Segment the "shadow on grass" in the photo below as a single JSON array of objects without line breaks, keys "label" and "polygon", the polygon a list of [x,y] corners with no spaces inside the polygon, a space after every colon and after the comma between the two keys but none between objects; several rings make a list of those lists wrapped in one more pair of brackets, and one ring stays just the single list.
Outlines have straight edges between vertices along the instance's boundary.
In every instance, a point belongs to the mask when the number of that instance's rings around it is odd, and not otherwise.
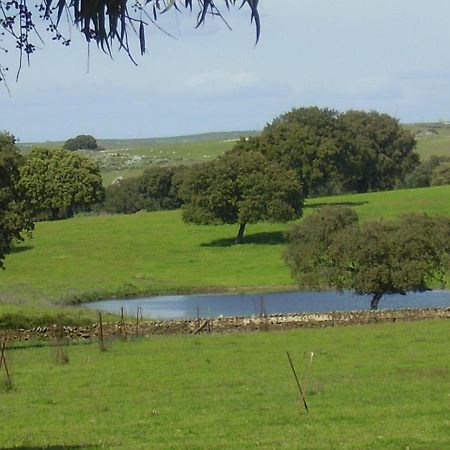
[{"label": "shadow on grass", "polygon": [[12,247],[10,252],[11,254],[18,253],[26,252],[27,251],[33,249],[33,246],[29,245],[24,245],[22,246],[16,247]]},{"label": "shadow on grass", "polygon": [[[276,245],[283,244],[287,242],[283,231],[277,231],[275,232],[264,232],[247,235],[248,236],[244,235],[243,243],[239,245],[253,244]],[[202,247],[229,247],[237,245],[235,241],[235,237],[231,238],[221,239],[214,240],[210,242],[201,244]]]},{"label": "shadow on grass", "polygon": [[332,202],[318,203],[304,206],[306,207],[304,208],[319,208],[323,207],[346,206],[350,207],[361,206],[370,202],[366,201],[363,201],[361,202],[340,202],[336,203]]},{"label": "shadow on grass", "polygon": [[101,448],[97,445],[65,445],[60,445],[37,446],[21,446],[11,447],[5,448],[7,447],[1,447],[2,450],[58,450],[69,450],[84,449],[88,449]]}]

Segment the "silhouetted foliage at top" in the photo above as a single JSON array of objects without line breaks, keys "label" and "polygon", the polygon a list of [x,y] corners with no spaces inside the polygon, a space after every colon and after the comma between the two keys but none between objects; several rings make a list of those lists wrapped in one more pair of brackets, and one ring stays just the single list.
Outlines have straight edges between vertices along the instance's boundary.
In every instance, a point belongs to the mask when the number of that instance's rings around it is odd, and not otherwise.
[{"label": "silhouetted foliage at top", "polygon": [[[204,24],[210,15],[221,18],[226,26],[230,28],[222,13],[223,9],[232,6],[247,6],[250,12],[251,20],[255,24],[257,41],[260,33],[260,20],[258,10],[258,0],[223,0],[219,6],[215,0],[148,0],[144,2],[124,0],[42,0],[31,4],[26,0],[0,0],[0,26],[5,36],[1,42],[0,51],[17,50],[19,54],[19,72],[24,58],[29,59],[36,49],[36,43],[42,43],[45,37],[42,28],[45,28],[53,40],[61,42],[65,46],[69,46],[71,41],[69,36],[65,36],[60,27],[62,20],[66,19],[70,27],[75,26],[84,36],[87,42],[94,42],[105,52],[111,54],[113,46],[126,52],[133,61],[132,41],[136,41],[140,53],[145,54],[147,47],[146,28],[152,26],[160,31],[168,33],[158,25],[158,17],[172,9],[180,11],[196,9],[196,29]],[[0,79],[4,79],[6,68],[2,66],[0,61]]]},{"label": "silhouetted foliage at top", "polygon": [[419,156],[414,152],[415,140],[411,132],[403,129],[397,120],[388,115],[375,112],[349,111],[342,114],[334,110],[311,107],[295,109],[278,117],[265,127],[260,136],[239,141],[236,145],[235,150],[259,151],[270,159],[280,162],[284,167],[296,170],[307,196],[315,196],[337,194],[344,192],[362,192],[391,189],[401,183],[405,175],[411,171],[419,162]]},{"label": "silhouetted foliage at top", "polygon": [[15,146],[15,140],[12,135],[5,133],[0,133],[0,268],[3,268],[3,261],[6,255],[11,252],[14,242],[22,240],[24,233],[29,232],[33,229],[32,215],[28,204],[26,200],[25,190],[20,186],[20,168],[24,162],[23,158],[19,153]]},{"label": "silhouetted foliage at top", "polygon": [[288,238],[289,243],[285,253],[285,260],[300,287],[317,289],[334,288],[338,290],[349,289],[358,294],[372,294],[371,309],[377,309],[379,302],[383,295],[396,293],[405,294],[409,291],[425,291],[435,280],[445,285],[445,273],[450,264],[450,219],[446,217],[431,217],[425,214],[408,214],[393,222],[375,220],[359,223],[357,214],[349,208],[323,208],[308,216],[289,233]]}]

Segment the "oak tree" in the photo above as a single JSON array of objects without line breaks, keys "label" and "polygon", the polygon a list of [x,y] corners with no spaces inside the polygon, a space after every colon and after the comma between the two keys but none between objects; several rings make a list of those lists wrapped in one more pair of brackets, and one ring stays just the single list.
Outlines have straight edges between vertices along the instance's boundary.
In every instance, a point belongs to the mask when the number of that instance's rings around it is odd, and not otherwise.
[{"label": "oak tree", "polygon": [[259,153],[255,152],[239,152],[235,151],[226,153],[216,160],[196,166],[188,174],[181,191],[185,204],[183,208],[183,221],[201,224],[239,224],[239,229],[236,239],[236,243],[242,243],[246,224],[262,221],[284,222],[292,220],[300,216],[302,212],[303,202],[303,194],[297,177],[294,171],[286,170],[279,164],[269,160]]},{"label": "oak tree", "polygon": [[25,193],[19,182],[20,176],[20,167],[23,163],[23,158],[17,150],[15,146],[15,140],[13,136],[7,133],[0,133],[0,268],[2,268],[5,256],[10,252],[15,242],[23,240],[24,233],[30,232],[33,228],[33,224],[31,216],[31,212],[25,198]]},{"label": "oak tree", "polygon": [[318,289],[333,288],[339,291],[348,289],[358,294],[368,294],[372,296],[371,309],[377,309],[379,302],[383,295],[396,293],[405,294],[409,291],[423,291],[429,289],[432,283],[437,281],[444,285],[445,281],[445,272],[450,266],[450,219],[446,217],[431,217],[425,214],[412,214],[406,215],[395,221],[376,220],[359,223],[357,215],[348,208],[325,208],[319,210],[294,228],[289,235],[289,243],[284,256],[293,276],[301,287]]},{"label": "oak tree", "polygon": [[391,189],[402,182],[406,174],[413,170],[419,162],[419,156],[414,152],[415,140],[411,132],[402,128],[399,124],[398,120],[387,115],[374,112],[352,111],[342,113],[325,108],[310,107],[294,109],[277,117],[265,127],[260,136],[238,142],[236,148],[249,151],[259,151],[272,160],[278,161],[286,168],[296,170],[307,196],[315,196],[337,194],[343,192],[362,192]]},{"label": "oak tree", "polygon": [[104,192],[99,167],[97,163],[91,159],[77,153],[61,149],[36,148],[32,150],[26,158],[25,164],[21,168],[21,185],[26,191],[27,197],[36,217],[41,220],[54,220],[72,217],[78,211],[82,210],[103,199]]}]

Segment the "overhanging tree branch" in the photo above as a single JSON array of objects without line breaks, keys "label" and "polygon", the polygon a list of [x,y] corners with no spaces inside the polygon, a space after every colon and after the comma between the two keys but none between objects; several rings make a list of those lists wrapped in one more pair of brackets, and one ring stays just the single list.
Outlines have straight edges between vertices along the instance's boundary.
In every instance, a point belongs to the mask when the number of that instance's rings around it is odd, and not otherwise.
[{"label": "overhanging tree branch", "polygon": [[[29,65],[30,57],[36,50],[34,42],[41,39],[38,28],[43,24],[54,40],[59,41],[65,46],[69,46],[71,41],[60,30],[61,19],[66,16],[70,27],[75,26],[84,36],[87,42],[95,42],[105,53],[110,54],[115,45],[129,55],[132,60],[132,49],[130,45],[129,32],[134,33],[141,54],[146,53],[146,28],[153,26],[165,32],[157,23],[158,17],[174,9],[181,11],[197,9],[196,28],[204,25],[210,15],[221,18],[227,27],[230,28],[222,13],[222,9],[236,6],[240,9],[246,6],[250,11],[251,19],[256,31],[256,43],[259,39],[261,27],[258,6],[259,0],[221,0],[222,4],[219,8],[213,0],[133,0],[42,0],[40,4],[29,6],[26,0],[0,0],[0,51],[7,53],[13,46],[18,53],[18,75],[25,57]],[[0,58],[0,81],[4,81],[6,67],[2,66]]]}]

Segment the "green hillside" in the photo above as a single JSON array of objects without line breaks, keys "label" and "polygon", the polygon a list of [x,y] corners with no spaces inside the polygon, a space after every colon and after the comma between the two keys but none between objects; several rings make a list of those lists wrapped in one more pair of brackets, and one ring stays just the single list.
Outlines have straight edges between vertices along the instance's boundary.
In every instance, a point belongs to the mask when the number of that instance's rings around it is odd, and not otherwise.
[{"label": "green hillside", "polygon": [[429,124],[415,124],[407,125],[406,127],[412,130],[416,136],[417,144],[417,151],[423,161],[433,155],[440,156],[446,156],[450,157],[450,124],[444,123],[431,123]]},{"label": "green hillside", "polygon": [[[290,274],[281,257],[285,243],[283,234],[291,225],[262,223],[248,226],[246,245],[232,245],[237,231],[237,226],[197,226],[181,222],[180,211],[165,211],[130,215],[76,217],[70,220],[38,223],[32,239],[19,246],[6,260],[6,270],[0,273],[0,295],[4,302],[23,302],[48,300],[99,298],[149,293],[267,289],[276,289],[292,287]],[[316,207],[333,204],[353,206],[363,219],[380,217],[391,218],[410,211],[425,211],[431,214],[450,214],[450,186],[396,191],[313,199],[307,202],[306,215]]]}]

